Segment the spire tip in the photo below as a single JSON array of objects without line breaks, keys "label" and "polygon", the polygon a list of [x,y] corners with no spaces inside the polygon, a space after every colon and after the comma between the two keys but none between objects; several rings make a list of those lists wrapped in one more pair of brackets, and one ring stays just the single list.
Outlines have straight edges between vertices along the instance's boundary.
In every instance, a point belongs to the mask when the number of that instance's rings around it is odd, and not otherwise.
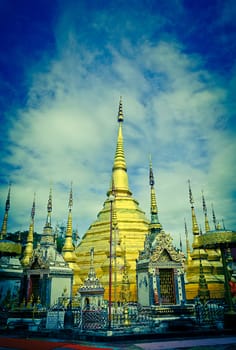
[{"label": "spire tip", "polygon": [[118,122],[123,122],[124,118],[123,113],[122,96],[120,96],[119,108],[118,115]]}]

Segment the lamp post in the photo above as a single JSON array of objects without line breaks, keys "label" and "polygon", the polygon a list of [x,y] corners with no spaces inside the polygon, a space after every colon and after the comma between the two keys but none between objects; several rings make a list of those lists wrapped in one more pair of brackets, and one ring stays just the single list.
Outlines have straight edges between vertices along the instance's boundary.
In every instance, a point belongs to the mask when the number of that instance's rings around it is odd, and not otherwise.
[{"label": "lamp post", "polygon": [[109,331],[111,328],[111,305],[112,287],[112,233],[113,229],[112,216],[113,206],[113,202],[115,198],[113,194],[110,194],[109,198],[110,204],[110,231],[109,250],[109,296],[108,315],[108,325]]}]

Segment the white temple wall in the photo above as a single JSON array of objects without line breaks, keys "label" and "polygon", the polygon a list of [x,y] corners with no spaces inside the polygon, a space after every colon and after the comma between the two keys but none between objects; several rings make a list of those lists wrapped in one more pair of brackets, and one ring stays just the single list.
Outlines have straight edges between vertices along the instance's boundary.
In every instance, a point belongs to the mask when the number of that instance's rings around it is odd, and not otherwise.
[{"label": "white temple wall", "polygon": [[137,281],[138,289],[137,287],[138,293],[138,302],[143,306],[149,306],[150,304],[150,294],[149,277],[148,272],[139,272],[137,276]]}]

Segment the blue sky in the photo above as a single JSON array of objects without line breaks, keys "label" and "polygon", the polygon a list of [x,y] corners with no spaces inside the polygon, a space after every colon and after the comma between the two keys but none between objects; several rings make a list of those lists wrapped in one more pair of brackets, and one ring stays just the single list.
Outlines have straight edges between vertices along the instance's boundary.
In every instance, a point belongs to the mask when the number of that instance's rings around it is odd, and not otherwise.
[{"label": "blue sky", "polygon": [[165,230],[171,233],[177,243],[184,230],[184,217],[191,232],[191,216],[188,195],[188,178],[191,182],[199,226],[203,227],[201,191],[204,190],[211,226],[211,204],[213,203],[218,221],[224,219],[226,228],[236,230],[236,155],[236,119],[235,115],[236,65],[236,4],[235,0],[195,1],[172,0],[114,1],[53,1],[1,0],[0,5],[0,46],[0,151],[0,207],[3,218],[8,182],[12,182],[11,208],[9,214],[9,231],[28,229],[33,196],[36,191],[35,230],[41,233],[45,222],[49,187],[53,187],[53,206],[52,221],[54,226],[67,218],[70,184],[73,180],[74,203],[73,210],[74,225],[82,236],[101,210],[109,185],[115,150],[117,134],[117,115],[119,99],[122,94],[125,120],[123,130],[130,189],[144,211],[149,215],[149,190],[148,177],[149,153],[152,158],[160,220]]}]

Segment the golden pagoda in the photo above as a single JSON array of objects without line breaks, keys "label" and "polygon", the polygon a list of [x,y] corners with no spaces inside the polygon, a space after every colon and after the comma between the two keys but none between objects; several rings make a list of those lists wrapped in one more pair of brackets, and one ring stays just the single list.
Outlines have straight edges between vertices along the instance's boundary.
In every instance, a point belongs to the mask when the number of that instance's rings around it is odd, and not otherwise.
[{"label": "golden pagoda", "polygon": [[[76,249],[76,253],[79,266],[84,266],[80,272],[80,276],[83,281],[86,278],[90,267],[90,249],[94,246],[94,266],[96,273],[102,284],[105,290],[104,299],[108,300],[109,284],[111,281],[112,287],[112,291],[111,300],[115,300],[114,292],[119,299],[122,289],[122,271],[125,263],[124,250],[122,247],[126,246],[126,267],[128,272],[130,287],[130,301],[137,301],[136,284],[136,259],[138,256],[139,250],[143,249],[144,239],[148,231],[149,221],[146,217],[144,212],[140,209],[139,204],[133,197],[129,187],[126,163],[124,152],[122,123],[124,119],[122,107],[122,101],[120,98],[118,117],[118,133],[116,149],[112,171],[112,175],[109,189],[107,193],[107,197],[100,212],[98,213],[97,218],[91,225]],[[111,264],[114,264],[114,256],[120,261],[116,261],[115,288],[114,287],[114,275],[112,271],[112,279],[110,280],[108,271]],[[113,224],[113,214],[114,209],[116,214],[116,225]],[[111,249],[115,252],[113,255]],[[122,262],[122,266],[118,266]]]},{"label": "golden pagoda", "polygon": [[[189,182],[189,195],[191,207],[193,240],[192,247],[192,252],[190,253],[189,249],[189,245],[187,245],[186,274],[186,296],[187,300],[192,300],[199,296],[199,288],[201,291],[200,281],[204,279],[205,289],[208,289],[210,294],[209,295],[210,298],[220,299],[224,299],[224,276],[223,265],[222,265],[220,252],[213,248],[205,249],[199,244],[199,240],[201,236],[195,212],[194,203],[191,187]],[[203,197],[203,210],[205,217],[205,229],[207,233],[210,230],[204,196]],[[186,233],[187,231],[185,227]],[[188,237],[187,240],[188,243]]]}]

